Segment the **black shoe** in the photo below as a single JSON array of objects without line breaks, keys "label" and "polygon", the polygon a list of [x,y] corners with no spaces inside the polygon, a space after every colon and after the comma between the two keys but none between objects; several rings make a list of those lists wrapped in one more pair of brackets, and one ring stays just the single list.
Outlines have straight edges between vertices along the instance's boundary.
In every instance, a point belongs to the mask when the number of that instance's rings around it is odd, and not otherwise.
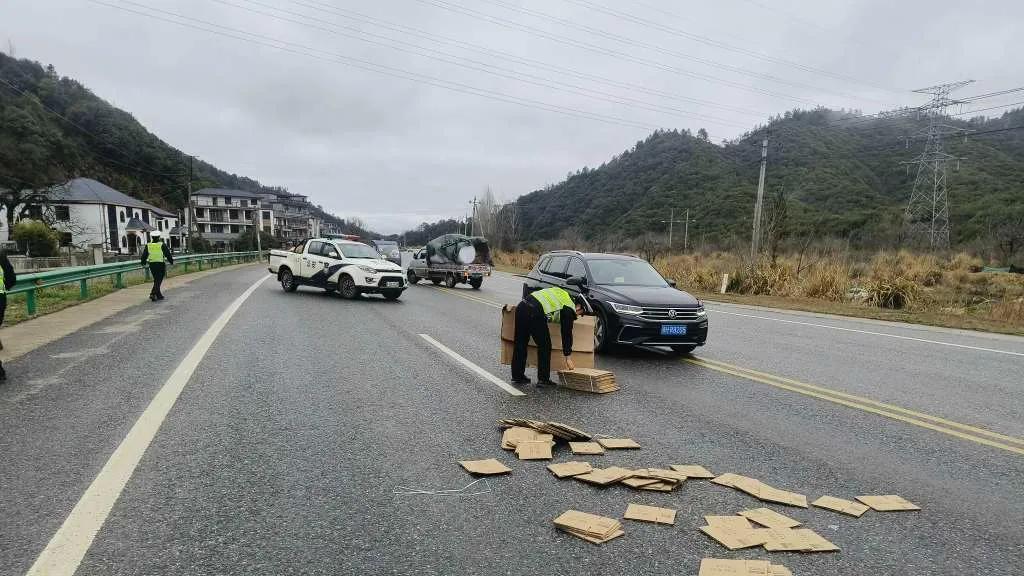
[{"label": "black shoe", "polygon": [[158,299],[157,298],[154,294],[151,294],[149,297],[150,300],[154,302]]},{"label": "black shoe", "polygon": [[165,297],[161,294],[156,297],[157,300],[161,300],[161,301],[165,299]]},{"label": "black shoe", "polygon": [[516,378],[512,378],[512,383],[518,385],[522,385],[531,383],[531,382],[530,378],[523,376],[524,377]]},{"label": "black shoe", "polygon": [[7,379],[5,370],[0,365],[0,382],[5,381]]},{"label": "black shoe", "polygon": [[537,385],[538,386],[557,386],[557,383],[549,379],[545,379],[543,380],[538,380]]}]

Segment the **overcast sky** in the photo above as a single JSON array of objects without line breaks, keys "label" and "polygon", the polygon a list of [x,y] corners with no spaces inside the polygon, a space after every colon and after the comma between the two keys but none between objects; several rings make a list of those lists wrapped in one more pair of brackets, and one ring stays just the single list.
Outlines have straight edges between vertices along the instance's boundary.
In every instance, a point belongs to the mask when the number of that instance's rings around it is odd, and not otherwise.
[{"label": "overcast sky", "polygon": [[[644,137],[652,128],[707,129],[713,139],[732,138],[775,113],[817,104],[871,111],[926,101],[911,89],[962,79],[977,80],[960,95],[992,92],[1024,84],[1024,67],[1019,58],[1024,2],[1009,0],[940,6],[933,1],[639,0],[149,0],[1,0],[0,47],[19,56],[49,63],[131,114],[166,142],[221,168],[301,193],[342,217],[358,216],[381,233],[399,232],[426,220],[464,216],[470,199],[488,186],[504,201],[557,182],[582,166],[596,166]],[[987,107],[1022,99],[1019,95],[985,101]]]}]

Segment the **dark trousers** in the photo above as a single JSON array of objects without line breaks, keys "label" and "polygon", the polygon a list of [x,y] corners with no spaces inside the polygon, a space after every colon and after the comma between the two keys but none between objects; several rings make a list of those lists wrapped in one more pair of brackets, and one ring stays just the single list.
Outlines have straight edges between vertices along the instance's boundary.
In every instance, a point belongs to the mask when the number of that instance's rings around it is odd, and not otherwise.
[{"label": "dark trousers", "polygon": [[532,337],[537,347],[537,375],[538,381],[550,380],[550,358],[552,346],[546,318],[541,307],[524,299],[516,308],[515,319],[514,347],[511,368],[512,378],[517,379],[524,377],[526,365],[529,340]]},{"label": "dark trousers", "polygon": [[161,286],[166,273],[166,265],[162,262],[153,262],[148,264],[153,278],[153,286],[151,292],[151,296],[154,296],[158,298],[163,298],[161,290]]}]

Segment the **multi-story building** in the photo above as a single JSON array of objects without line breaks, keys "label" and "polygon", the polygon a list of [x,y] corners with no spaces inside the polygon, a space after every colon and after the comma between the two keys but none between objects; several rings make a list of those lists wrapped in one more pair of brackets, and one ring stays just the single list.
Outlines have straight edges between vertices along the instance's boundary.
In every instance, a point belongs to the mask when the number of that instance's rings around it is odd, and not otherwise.
[{"label": "multi-story building", "polygon": [[261,228],[269,225],[273,234],[273,214],[265,214],[268,210],[264,207],[262,195],[240,190],[213,188],[205,188],[192,193],[192,206],[194,217],[194,231],[216,247],[228,248],[243,235],[250,232],[252,227],[256,225],[259,216]]},{"label": "multi-story building", "polygon": [[[105,252],[133,254],[149,240],[149,233],[158,229],[170,242],[173,249],[180,249],[183,241],[178,225],[178,215],[129,196],[98,181],[87,178],[75,178],[63,185],[53,187],[48,192],[48,200],[44,203],[18,206],[15,222],[25,219],[44,221],[61,235],[61,245],[84,249],[94,246],[102,246]],[[0,212],[0,242],[10,239],[4,207]]]}]

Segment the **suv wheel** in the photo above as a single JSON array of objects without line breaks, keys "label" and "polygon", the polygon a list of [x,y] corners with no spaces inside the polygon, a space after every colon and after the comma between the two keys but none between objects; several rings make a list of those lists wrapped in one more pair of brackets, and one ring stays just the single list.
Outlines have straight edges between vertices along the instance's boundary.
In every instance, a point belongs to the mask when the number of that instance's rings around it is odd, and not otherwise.
[{"label": "suv wheel", "polygon": [[595,351],[600,352],[608,352],[611,348],[611,341],[608,335],[608,325],[605,313],[599,308],[595,306],[596,310],[596,318],[594,338],[595,347]]}]

